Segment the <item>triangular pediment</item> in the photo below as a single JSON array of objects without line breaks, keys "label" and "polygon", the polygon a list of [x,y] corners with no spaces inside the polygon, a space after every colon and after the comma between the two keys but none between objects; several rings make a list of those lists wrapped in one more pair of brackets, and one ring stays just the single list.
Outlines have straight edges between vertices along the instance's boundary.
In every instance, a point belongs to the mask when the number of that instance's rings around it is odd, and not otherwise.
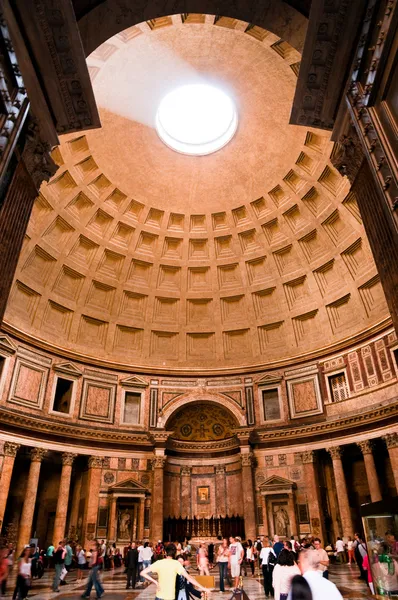
[{"label": "triangular pediment", "polygon": [[260,485],[260,489],[272,489],[283,488],[283,489],[295,487],[295,482],[276,475],[273,475],[268,478]]},{"label": "triangular pediment", "polygon": [[283,378],[283,377],[282,373],[278,373],[266,374],[257,381],[258,386],[259,385],[264,385],[280,383]]},{"label": "triangular pediment", "polygon": [[143,379],[137,376],[130,376],[120,381],[120,384],[124,387],[148,387],[148,382]]},{"label": "triangular pediment", "polygon": [[83,372],[72,363],[70,362],[63,362],[54,365],[53,370],[59,373],[60,373],[75,377],[81,377]]},{"label": "triangular pediment", "polygon": [[4,334],[0,334],[0,352],[3,354],[11,355],[15,353],[17,349],[17,347],[14,343],[8,336]]},{"label": "triangular pediment", "polygon": [[116,483],[109,487],[109,491],[115,491],[136,492],[146,492],[148,488],[141,483],[134,479],[128,479],[123,481]]}]

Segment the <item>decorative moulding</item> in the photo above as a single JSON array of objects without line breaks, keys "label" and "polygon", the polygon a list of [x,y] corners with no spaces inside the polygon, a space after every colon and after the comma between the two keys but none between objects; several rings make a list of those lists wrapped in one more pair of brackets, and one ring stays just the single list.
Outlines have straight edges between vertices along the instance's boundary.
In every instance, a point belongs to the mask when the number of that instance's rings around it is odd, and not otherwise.
[{"label": "decorative moulding", "polygon": [[121,482],[116,482],[118,483],[112,485],[108,487],[108,492],[114,494],[121,494],[119,493],[128,494],[137,494],[141,495],[146,493],[148,491],[147,487],[138,481],[134,479],[128,479]]},{"label": "decorative moulding", "polygon": [[120,385],[123,387],[132,387],[136,388],[139,387],[144,388],[149,386],[148,382],[141,378],[137,376],[130,376],[120,381]]},{"label": "decorative moulding", "polygon": [[0,334],[0,355],[10,356],[16,352],[17,348],[17,347],[13,342],[8,336],[4,334]]},{"label": "decorative moulding", "polygon": [[82,371],[76,367],[73,363],[69,362],[65,362],[61,363],[55,364],[53,366],[53,370],[57,373],[63,374],[74,377],[74,378],[78,378],[82,376]]},{"label": "decorative moulding", "polygon": [[261,386],[273,384],[278,384],[282,381],[283,377],[282,373],[277,372],[279,373],[266,374],[257,381],[257,385]]},{"label": "decorative moulding", "polygon": [[292,493],[293,489],[297,487],[295,482],[281,477],[280,476],[272,475],[259,485],[260,491],[263,495],[283,493]]}]

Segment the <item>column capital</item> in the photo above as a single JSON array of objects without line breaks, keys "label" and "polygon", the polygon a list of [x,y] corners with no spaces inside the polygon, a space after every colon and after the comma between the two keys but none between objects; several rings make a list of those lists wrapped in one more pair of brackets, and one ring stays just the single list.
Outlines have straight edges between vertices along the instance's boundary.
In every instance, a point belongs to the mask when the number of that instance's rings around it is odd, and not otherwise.
[{"label": "column capital", "polygon": [[151,462],[152,464],[152,468],[155,469],[163,469],[165,466],[167,459],[167,457],[163,456],[155,456],[157,457],[152,458]]},{"label": "column capital", "polygon": [[253,453],[249,452],[250,453],[241,453],[241,455],[240,455],[242,467],[246,467],[245,466],[251,467],[253,465],[253,461],[254,457]]},{"label": "column capital", "polygon": [[103,460],[101,457],[97,456],[90,456],[88,460],[88,463],[89,469],[101,469],[103,465]]},{"label": "column capital", "polygon": [[307,464],[314,463],[316,458],[316,454],[314,450],[308,450],[310,451],[305,451],[301,453],[300,453],[302,460],[303,464]]},{"label": "column capital", "polygon": [[191,476],[192,471],[192,467],[186,466],[182,466],[181,469],[181,476]]},{"label": "column capital", "polygon": [[373,445],[372,440],[366,440],[358,442],[357,441],[357,445],[360,449],[363,455],[368,454],[372,454],[372,449]]},{"label": "column capital", "polygon": [[336,447],[331,447],[327,449],[329,453],[331,456],[332,460],[341,460],[343,452],[341,446],[334,446]]},{"label": "column capital", "polygon": [[398,433],[394,432],[395,433],[390,433],[383,436],[382,436],[384,440],[386,443],[388,449],[397,448],[398,446]]},{"label": "column capital", "polygon": [[62,465],[72,466],[75,458],[79,455],[76,454],[67,452],[63,452],[65,453],[62,453]]},{"label": "column capital", "polygon": [[215,466],[215,473],[218,474],[224,474],[226,470],[226,468],[224,464],[219,464]]},{"label": "column capital", "polygon": [[4,455],[7,456],[13,457],[15,458],[18,451],[20,447],[20,444],[15,443],[6,441],[4,444]]},{"label": "column capital", "polygon": [[42,462],[42,461],[44,457],[47,453],[47,449],[34,447],[36,448],[31,448],[30,454],[31,458],[31,462]]}]

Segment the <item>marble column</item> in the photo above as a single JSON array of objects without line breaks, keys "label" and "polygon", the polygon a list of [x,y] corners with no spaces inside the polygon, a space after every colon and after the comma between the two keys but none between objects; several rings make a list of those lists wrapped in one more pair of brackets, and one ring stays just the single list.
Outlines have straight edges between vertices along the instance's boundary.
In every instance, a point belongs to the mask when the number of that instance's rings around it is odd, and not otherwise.
[{"label": "marble column", "polygon": [[10,442],[4,442],[4,456],[2,469],[0,477],[0,534],[2,528],[3,522],[10,486],[14,465],[16,454],[21,445]]},{"label": "marble column", "polygon": [[180,473],[181,477],[180,486],[180,513],[183,518],[189,517],[191,514],[191,476],[192,468],[188,466],[182,466]]},{"label": "marble column", "polygon": [[247,447],[241,447],[242,482],[242,488],[243,508],[245,523],[245,533],[246,539],[255,539],[257,534],[256,529],[255,499],[253,483],[253,477],[252,468],[253,456]]},{"label": "marble column", "polygon": [[315,465],[317,456],[315,451],[310,450],[299,453],[304,467],[304,477],[306,485],[307,501],[310,520],[310,527],[311,533],[315,536],[319,536],[323,539],[323,516],[321,506],[320,492],[317,479],[317,475]]},{"label": "marble column", "polygon": [[215,465],[215,484],[216,500],[215,513],[218,517],[220,515],[225,517],[227,513],[226,499],[227,501],[226,484],[226,470],[225,465],[221,464]]},{"label": "marble column", "polygon": [[90,456],[88,462],[89,469],[88,470],[87,486],[85,506],[84,533],[84,548],[89,548],[92,540],[95,539],[97,523],[98,508],[99,502],[99,495],[101,484],[101,477],[103,461],[101,457],[95,456]]},{"label": "marble column", "polygon": [[[75,535],[78,535],[78,524],[80,503],[82,483],[82,474],[83,473],[79,472],[74,479],[74,485],[72,495],[71,507],[70,524],[70,528],[73,529]],[[81,536],[79,536],[79,541],[81,540]]]},{"label": "marble column", "polygon": [[145,498],[143,497],[139,499],[138,524],[138,534],[137,539],[141,541],[143,540],[144,536],[144,526],[145,504]]},{"label": "marble column", "polygon": [[363,455],[368,484],[369,489],[372,502],[376,502],[382,500],[382,496],[379,483],[373,455],[372,450],[372,442],[369,440],[365,440],[357,443],[357,446],[360,448]]},{"label": "marble column", "polygon": [[290,524],[290,535],[298,536],[298,530],[296,512],[294,498],[294,494],[292,493],[288,495],[288,513]]},{"label": "marble column", "polygon": [[69,495],[73,462],[77,455],[72,453],[66,452],[62,454],[62,468],[59,489],[53,535],[53,543],[55,547],[58,544],[60,540],[63,540],[65,536],[66,523],[68,508]]},{"label": "marble column", "polygon": [[332,459],[333,468],[339,508],[342,528],[342,533],[344,537],[353,536],[353,526],[346,483],[342,461],[342,449],[339,445],[328,449]]},{"label": "marble column", "polygon": [[389,434],[384,435],[383,438],[385,441],[388,449],[391,465],[395,483],[396,489],[398,493],[398,433],[394,432]]},{"label": "marble column", "polygon": [[164,469],[167,458],[163,455],[157,455],[152,460],[152,465],[154,473],[153,482],[152,516],[151,538],[156,542],[163,539],[163,521],[164,517],[163,512],[164,482]]},{"label": "marble column", "polygon": [[110,504],[109,519],[108,535],[111,542],[116,542],[117,524],[116,520],[117,518],[117,498],[112,496]]},{"label": "marble column", "polygon": [[33,520],[39,481],[42,460],[47,452],[47,449],[37,448],[31,448],[31,461],[27,483],[24,492],[24,501],[18,532],[18,536],[16,556],[19,556],[25,544],[29,543],[31,537]]},{"label": "marble column", "polygon": [[268,510],[267,497],[265,494],[263,497],[262,495],[263,507],[263,526],[264,536],[268,536],[269,538],[270,533],[269,529]]}]

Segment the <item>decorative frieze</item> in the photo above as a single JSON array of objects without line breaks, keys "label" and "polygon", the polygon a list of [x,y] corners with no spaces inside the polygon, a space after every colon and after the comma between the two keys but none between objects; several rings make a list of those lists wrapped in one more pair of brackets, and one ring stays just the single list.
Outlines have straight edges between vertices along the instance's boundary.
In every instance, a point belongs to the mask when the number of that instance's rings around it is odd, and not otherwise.
[{"label": "decorative frieze", "polygon": [[315,463],[316,455],[315,451],[311,450],[307,451],[305,451],[299,454],[301,457],[303,464]]},{"label": "decorative frieze", "polygon": [[339,446],[334,446],[336,447],[332,447],[328,448],[328,451],[333,461],[334,460],[341,460],[343,452],[342,448]]},{"label": "decorative frieze", "polygon": [[372,454],[372,447],[373,445],[371,440],[366,440],[358,442],[357,441],[357,445],[360,449],[363,455],[368,454]]},{"label": "decorative frieze", "polygon": [[20,447],[20,444],[18,444],[11,442],[6,441],[4,444],[4,455],[7,456],[13,457],[15,458]]},{"label": "decorative frieze", "polygon": [[155,469],[164,469],[167,459],[165,456],[156,456],[151,460],[152,468]]},{"label": "decorative frieze", "polygon": [[72,466],[75,459],[78,455],[73,453],[68,452],[64,452],[63,454],[62,452],[62,463],[63,465]]},{"label": "decorative frieze", "polygon": [[253,463],[253,455],[250,451],[249,453],[242,454],[240,455],[242,467],[251,467]]},{"label": "decorative frieze", "polygon": [[398,433],[394,432],[394,433],[387,434],[383,436],[382,436],[384,440],[386,443],[388,449],[397,448],[398,446]]},{"label": "decorative frieze", "polygon": [[41,448],[32,448],[30,452],[31,460],[33,462],[42,462],[43,459],[47,453],[47,449]]},{"label": "decorative frieze", "polygon": [[182,466],[180,472],[182,477],[190,477],[192,472],[192,467],[186,466]]},{"label": "decorative frieze", "polygon": [[101,457],[97,456],[90,456],[88,460],[88,463],[89,469],[102,469],[103,465],[103,460]]}]

